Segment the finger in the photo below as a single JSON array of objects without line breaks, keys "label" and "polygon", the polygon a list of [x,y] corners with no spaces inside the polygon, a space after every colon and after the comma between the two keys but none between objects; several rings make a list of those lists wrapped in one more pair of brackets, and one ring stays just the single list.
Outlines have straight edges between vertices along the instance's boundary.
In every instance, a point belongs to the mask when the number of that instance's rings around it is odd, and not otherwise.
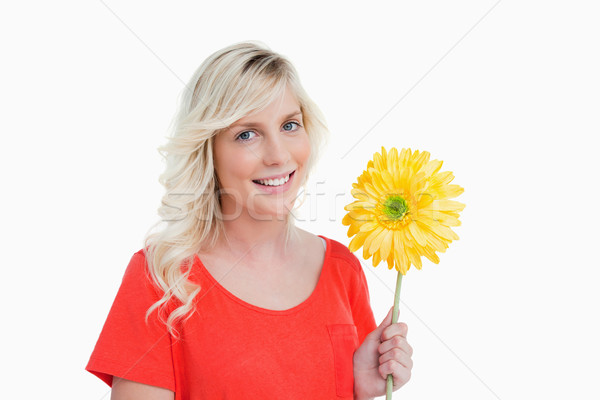
[{"label": "finger", "polygon": [[394,336],[398,335],[406,338],[407,336],[408,328],[407,324],[402,322],[397,322],[399,323],[392,324],[384,329],[381,338],[381,342],[388,340]]},{"label": "finger", "polygon": [[391,325],[393,307],[392,307],[385,318],[383,320],[374,331],[372,331],[369,335],[369,340],[381,342],[381,339],[382,333],[387,327]]},{"label": "finger", "polygon": [[392,374],[393,380],[393,390],[397,389],[404,385],[410,379],[411,375],[411,370],[399,363],[394,360],[390,360],[379,366],[378,370],[381,376],[385,379],[387,379],[388,374]]},{"label": "finger", "polygon": [[390,360],[394,360],[401,364],[408,369],[412,369],[413,365],[413,360],[409,354],[402,350],[397,348],[394,348],[379,357],[379,363],[380,365]]},{"label": "finger", "polygon": [[388,313],[379,326],[382,330],[391,325],[392,321],[393,311],[393,306],[388,312]]},{"label": "finger", "polygon": [[412,356],[413,352],[412,346],[407,342],[406,338],[401,336],[397,335],[388,340],[381,342],[378,348],[379,354],[382,355],[387,352],[394,348],[398,348],[406,353],[410,356]]}]

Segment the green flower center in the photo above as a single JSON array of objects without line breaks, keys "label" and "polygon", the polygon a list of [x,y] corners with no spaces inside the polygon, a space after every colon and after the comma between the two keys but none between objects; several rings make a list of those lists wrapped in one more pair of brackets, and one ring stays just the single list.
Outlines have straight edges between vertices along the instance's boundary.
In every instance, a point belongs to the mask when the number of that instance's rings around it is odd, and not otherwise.
[{"label": "green flower center", "polygon": [[385,201],[383,208],[383,213],[391,220],[395,221],[402,220],[409,210],[408,203],[405,199],[400,196],[396,195],[390,195]]}]

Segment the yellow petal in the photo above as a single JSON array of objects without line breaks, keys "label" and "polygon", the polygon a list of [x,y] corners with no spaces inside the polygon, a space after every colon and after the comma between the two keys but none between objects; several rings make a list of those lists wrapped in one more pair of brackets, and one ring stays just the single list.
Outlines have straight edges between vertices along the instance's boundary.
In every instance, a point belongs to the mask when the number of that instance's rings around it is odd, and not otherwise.
[{"label": "yellow petal", "polygon": [[404,190],[408,192],[409,188],[409,180],[411,176],[411,171],[409,167],[404,167],[400,172],[400,182],[399,187]]},{"label": "yellow petal", "polygon": [[441,199],[445,199],[457,197],[464,192],[464,188],[460,186],[455,184],[450,184],[452,185],[442,185],[437,191],[438,194]]},{"label": "yellow petal", "polygon": [[370,253],[374,253],[380,249],[383,238],[385,235],[387,231],[386,229],[381,229],[374,238],[370,244],[369,251]]},{"label": "yellow petal", "polygon": [[357,251],[361,246],[363,246],[365,239],[368,237],[369,233],[360,233],[360,232],[355,236],[354,236],[348,246],[349,250],[353,252]]},{"label": "yellow petal", "polygon": [[450,183],[454,178],[453,173],[450,171],[444,171],[446,172],[441,172],[434,175],[431,177],[432,184],[443,185]]},{"label": "yellow petal", "polygon": [[409,147],[408,149],[404,148],[401,151],[399,158],[400,166],[400,168],[405,168],[408,166],[410,158],[411,158],[411,150]]},{"label": "yellow petal", "polygon": [[378,193],[383,193],[385,192],[385,188],[382,181],[379,171],[375,170],[376,169],[371,169],[370,171],[372,178],[372,184],[375,189]]},{"label": "yellow petal", "polygon": [[415,195],[415,199],[417,202],[417,207],[419,212],[432,204],[436,197],[430,193],[426,190],[420,192]]},{"label": "yellow petal", "polygon": [[393,239],[394,247],[394,260],[396,265],[396,269],[405,275],[410,266],[410,263],[407,256],[406,251],[403,240],[403,234],[399,231],[394,231],[394,241]]},{"label": "yellow petal", "polygon": [[414,265],[419,269],[421,269],[422,265],[421,261],[420,256],[415,249],[411,248],[407,248],[407,254],[412,264]]},{"label": "yellow petal", "polygon": [[345,211],[353,211],[355,210],[362,209],[370,211],[376,208],[376,203],[371,201],[356,201],[344,207]]},{"label": "yellow petal", "polygon": [[426,175],[431,176],[437,174],[437,172],[441,169],[443,162],[444,161],[436,160],[432,160],[426,165],[425,170]]},{"label": "yellow petal", "polygon": [[430,246],[435,250],[441,252],[445,252],[447,247],[444,242],[435,235],[433,231],[427,225],[423,224],[421,220],[418,220],[417,222],[423,230],[427,232],[426,236],[429,247]]},{"label": "yellow petal", "polygon": [[437,200],[436,203],[438,210],[443,211],[461,211],[465,208],[465,204],[462,203],[457,201],[451,200]]},{"label": "yellow petal", "polygon": [[346,226],[351,224],[353,222],[350,216],[350,213],[346,213],[348,214],[345,214],[342,220],[342,225]]},{"label": "yellow petal", "polygon": [[438,221],[442,224],[448,226],[460,226],[461,222],[458,218],[451,214],[444,212],[440,212],[436,214],[437,218]]},{"label": "yellow petal", "polygon": [[420,172],[410,177],[409,187],[411,192],[409,193],[414,194],[424,189],[427,182],[427,177],[424,172]]},{"label": "yellow petal", "polygon": [[394,266],[394,255],[391,251],[387,259],[388,269],[392,269]]},{"label": "yellow petal", "polygon": [[360,228],[360,224],[356,223],[352,224],[351,224],[349,228],[347,233],[348,237],[350,237],[358,233]]},{"label": "yellow petal", "polygon": [[419,245],[424,246],[427,244],[427,240],[425,236],[424,232],[422,232],[420,228],[416,222],[413,222],[408,224],[408,230],[414,239]]},{"label": "yellow petal", "polygon": [[450,240],[459,240],[459,236],[448,227],[440,224],[436,226],[434,228],[435,235],[436,234],[439,236],[444,239],[444,238]]},{"label": "yellow petal", "polygon": [[[374,167],[378,170],[380,170],[385,169],[384,165],[384,160],[381,154],[379,153],[374,153],[373,159],[374,163]],[[385,150],[382,146],[382,152],[385,152]]]},{"label": "yellow petal", "polygon": [[413,166],[415,173],[419,171],[422,167],[428,163],[430,155],[430,153],[426,151],[419,152],[419,150],[417,150],[413,156],[414,157]]},{"label": "yellow petal", "polygon": [[367,238],[364,240],[363,247],[363,259],[367,259],[371,256],[372,252],[369,250],[371,246],[371,244],[376,237],[383,229],[381,226],[377,226],[374,231],[368,234]]},{"label": "yellow petal", "polygon": [[385,229],[387,230],[383,231],[385,232],[384,236],[381,242],[380,252],[381,254],[381,258],[385,260],[387,260],[392,249],[394,231]]},{"label": "yellow petal", "polygon": [[403,252],[397,252],[396,255],[395,260],[395,264],[396,270],[403,274],[404,275],[406,274],[410,267],[410,263],[405,253]]},{"label": "yellow petal", "polygon": [[353,188],[351,191],[351,195],[358,200],[363,201],[367,201],[371,200],[372,196],[369,195],[365,189],[361,187],[356,187],[358,188]]},{"label": "yellow petal", "polygon": [[362,224],[360,228],[360,232],[368,232],[372,231],[379,226],[378,222],[376,221],[367,221]]},{"label": "yellow petal", "polygon": [[394,147],[393,146],[388,154],[388,161],[387,168],[389,171],[393,171],[398,167],[396,167],[398,160],[398,152],[396,148]]},{"label": "yellow petal", "polygon": [[362,188],[371,199],[375,199],[375,200],[379,197],[379,193],[376,189],[372,184],[371,182],[365,182]]},{"label": "yellow petal", "polygon": [[394,191],[395,186],[393,177],[389,172],[388,170],[383,170],[381,174],[382,182],[382,186],[385,187],[386,192],[389,192]]},{"label": "yellow petal", "polygon": [[373,256],[372,263],[375,268],[380,262],[381,260],[379,253],[380,252],[375,252],[374,254],[373,252]]},{"label": "yellow petal", "polygon": [[394,232],[393,230],[393,242],[394,252],[402,252],[404,247],[403,244],[403,238],[401,233],[399,230],[395,230]]},{"label": "yellow petal", "polygon": [[436,264],[439,264],[440,259],[439,258],[432,249],[427,247],[423,249],[423,254],[431,261]]}]

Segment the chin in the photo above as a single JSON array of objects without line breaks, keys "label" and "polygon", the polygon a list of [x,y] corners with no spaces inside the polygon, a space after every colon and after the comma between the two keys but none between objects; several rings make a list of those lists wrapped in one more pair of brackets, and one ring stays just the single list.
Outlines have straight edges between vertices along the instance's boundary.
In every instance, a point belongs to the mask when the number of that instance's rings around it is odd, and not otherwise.
[{"label": "chin", "polygon": [[286,220],[291,212],[293,205],[286,204],[285,207],[279,206],[282,210],[278,210],[277,206],[270,207],[266,208],[262,208],[257,210],[253,210],[251,213],[252,216],[259,221],[279,220],[284,221]]}]

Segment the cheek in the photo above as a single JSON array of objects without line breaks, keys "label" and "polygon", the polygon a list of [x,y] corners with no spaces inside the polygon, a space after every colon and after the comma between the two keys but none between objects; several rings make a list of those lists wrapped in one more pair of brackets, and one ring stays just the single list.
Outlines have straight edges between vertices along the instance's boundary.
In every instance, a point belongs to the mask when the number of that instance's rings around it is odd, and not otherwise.
[{"label": "cheek", "polygon": [[215,162],[215,168],[217,175],[223,184],[227,186],[232,185],[248,177],[248,173],[250,169],[241,155],[237,157],[229,157],[218,161],[220,162]]},{"label": "cheek", "polygon": [[303,140],[293,149],[295,150],[294,154],[297,161],[302,164],[305,165],[307,162],[311,152],[310,142],[307,135],[303,135]]},{"label": "cheek", "polygon": [[249,156],[247,152],[225,146],[219,146],[215,146],[214,159],[214,165],[216,173],[223,186],[228,186],[238,179],[245,177],[249,170],[247,166],[248,162],[247,159]]}]

